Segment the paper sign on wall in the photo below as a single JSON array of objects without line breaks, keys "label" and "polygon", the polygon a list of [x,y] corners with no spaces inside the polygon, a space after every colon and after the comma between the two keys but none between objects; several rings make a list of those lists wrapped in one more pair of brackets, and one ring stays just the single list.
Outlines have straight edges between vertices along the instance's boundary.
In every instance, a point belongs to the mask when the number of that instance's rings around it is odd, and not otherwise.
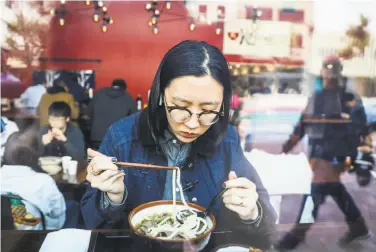
[{"label": "paper sign on wall", "polygon": [[286,22],[262,21],[253,22],[252,20],[242,19],[235,20],[230,20],[225,22],[224,29],[223,50],[224,54],[229,54],[246,56],[261,57],[261,58],[268,57],[286,57],[290,56],[291,30],[291,23]]}]

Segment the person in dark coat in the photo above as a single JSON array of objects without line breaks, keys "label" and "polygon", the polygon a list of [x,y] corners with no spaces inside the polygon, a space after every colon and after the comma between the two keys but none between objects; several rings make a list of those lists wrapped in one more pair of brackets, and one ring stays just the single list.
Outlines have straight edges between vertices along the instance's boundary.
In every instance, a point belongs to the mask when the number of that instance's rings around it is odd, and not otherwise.
[{"label": "person in dark coat", "polygon": [[106,87],[102,88],[95,93],[92,100],[90,101],[89,106],[88,112],[92,123],[91,130],[91,137],[92,147],[97,149],[102,141],[107,130],[110,125],[124,117],[128,116],[136,112],[136,104],[132,97],[127,91],[127,87],[126,82],[122,79],[115,79],[112,83],[112,87]]},{"label": "person in dark coat", "polygon": [[[323,90],[317,91],[309,98],[307,106],[302,115],[300,120],[293,133],[288,140],[283,146],[283,152],[288,153],[307,133],[309,140],[310,151],[309,154],[309,160],[313,173],[311,188],[311,194],[314,204],[314,208],[312,214],[316,221],[320,205],[324,203],[327,196],[332,196],[334,200],[345,215],[349,230],[339,241],[339,245],[343,246],[360,239],[366,239],[370,237],[370,233],[360,212],[354,201],[340,180],[340,176],[345,170],[349,157],[356,157],[359,140],[359,133],[366,124],[364,108],[360,100],[353,104],[347,104],[355,99],[349,99],[350,96],[343,83],[341,73],[342,69],[342,65],[338,57],[329,57],[323,61],[321,73],[324,86]],[[294,248],[303,241],[310,226],[310,224],[300,228],[297,226],[283,237],[283,238],[276,246],[277,249],[281,250]],[[318,119],[320,118],[324,120],[329,119],[350,119],[352,123],[339,123],[335,124],[327,123],[317,123],[307,122],[308,119]]]}]

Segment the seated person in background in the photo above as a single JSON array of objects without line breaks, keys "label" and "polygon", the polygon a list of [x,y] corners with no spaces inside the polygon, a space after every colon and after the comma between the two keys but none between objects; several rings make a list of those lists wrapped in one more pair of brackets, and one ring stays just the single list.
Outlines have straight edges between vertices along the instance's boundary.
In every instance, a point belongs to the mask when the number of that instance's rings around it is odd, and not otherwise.
[{"label": "seated person in background", "polygon": [[96,149],[98,148],[103,139],[108,127],[113,123],[137,111],[135,102],[131,96],[127,91],[127,87],[126,82],[122,79],[114,79],[111,87],[105,87],[100,89],[94,94],[93,98],[89,104],[88,112],[91,119],[92,124],[91,133],[91,137],[92,147]]},{"label": "seated person in background", "polygon": [[1,178],[1,194],[11,194],[20,196],[23,200],[17,202],[11,199],[11,205],[15,228],[21,230],[37,230],[42,229],[41,212],[43,213],[45,222],[46,229],[59,229],[63,227],[66,219],[66,207],[63,195],[58,189],[54,180],[39,167],[38,160],[40,153],[38,150],[38,142],[37,133],[29,131],[22,133],[16,132],[10,136],[5,146],[4,161],[0,170]]},{"label": "seated person in background", "polygon": [[7,119],[6,117],[1,117],[1,161],[4,155],[5,145],[7,141],[11,134],[12,134],[19,131],[19,129],[16,123]]},{"label": "seated person in background", "polygon": [[48,117],[49,125],[42,128],[40,132],[40,140],[42,144],[43,148],[43,154],[46,156],[71,156],[73,160],[82,161],[85,157],[85,148],[84,137],[81,131],[78,127],[73,126],[70,122],[71,110],[68,104],[64,102],[55,102],[50,105],[48,112]]},{"label": "seated person in background", "polygon": [[[47,93],[43,95],[38,106],[37,111],[40,117],[40,126],[42,127],[48,124],[48,109],[51,104],[55,102],[60,101],[64,102],[68,104],[71,110],[71,119],[74,120],[78,119],[79,115],[79,108],[72,95],[68,92],[65,83],[61,80],[58,79],[54,81],[53,86],[47,89]],[[79,125],[75,122],[71,122],[76,126]]]},{"label": "seated person in background", "polygon": [[20,97],[26,108],[37,108],[42,96],[46,93],[46,85],[45,83],[41,83],[39,84],[33,85],[29,87],[22,93]]}]

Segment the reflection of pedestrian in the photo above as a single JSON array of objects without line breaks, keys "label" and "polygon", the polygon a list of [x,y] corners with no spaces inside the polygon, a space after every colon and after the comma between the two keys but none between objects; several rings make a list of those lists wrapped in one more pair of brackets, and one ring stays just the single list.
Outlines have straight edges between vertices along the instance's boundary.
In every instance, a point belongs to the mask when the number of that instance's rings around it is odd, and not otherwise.
[{"label": "reflection of pedestrian", "polygon": [[287,82],[283,82],[279,88],[278,91],[278,93],[287,93],[288,85],[288,83]]},{"label": "reflection of pedestrian", "polygon": [[240,138],[241,149],[242,148],[244,152],[251,152],[252,148],[252,135],[250,134],[251,128],[251,120],[249,119],[244,119],[238,118],[240,119],[237,119],[234,126],[236,127]]},{"label": "reflection of pedestrian", "polygon": [[[307,125],[301,120],[295,129],[289,140],[283,145],[283,152],[289,152],[295,145],[306,133],[309,137],[310,149],[310,162],[313,172],[311,191],[314,207],[312,214],[316,221],[320,205],[324,203],[326,196],[332,196],[334,200],[344,214],[350,230],[340,239],[339,244],[344,245],[348,244],[355,240],[369,237],[369,231],[360,212],[352,198],[340,180],[340,176],[344,169],[346,156],[353,156],[357,151],[357,145],[353,143],[348,143],[349,129],[356,130],[352,127],[362,127],[367,122],[363,122],[349,125],[343,124],[339,125],[317,124],[313,124]],[[321,73],[323,79],[324,89],[315,93],[308,101],[308,105],[304,113],[307,113],[311,106],[313,116],[325,114],[332,115],[336,113],[333,101],[344,102],[345,93],[340,85],[342,66],[338,58],[331,57],[324,61]],[[299,243],[303,241],[310,225],[306,225],[303,227],[295,227],[275,246],[279,249],[294,249]]]}]

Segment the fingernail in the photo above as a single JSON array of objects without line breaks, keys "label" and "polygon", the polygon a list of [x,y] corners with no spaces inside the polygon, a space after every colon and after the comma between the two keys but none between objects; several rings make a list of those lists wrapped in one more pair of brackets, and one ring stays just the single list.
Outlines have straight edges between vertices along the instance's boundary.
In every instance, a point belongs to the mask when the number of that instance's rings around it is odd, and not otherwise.
[{"label": "fingernail", "polygon": [[226,188],[226,184],[225,181],[222,185],[223,188]]},{"label": "fingernail", "polygon": [[117,158],[115,157],[111,157],[111,162],[117,162]]}]

